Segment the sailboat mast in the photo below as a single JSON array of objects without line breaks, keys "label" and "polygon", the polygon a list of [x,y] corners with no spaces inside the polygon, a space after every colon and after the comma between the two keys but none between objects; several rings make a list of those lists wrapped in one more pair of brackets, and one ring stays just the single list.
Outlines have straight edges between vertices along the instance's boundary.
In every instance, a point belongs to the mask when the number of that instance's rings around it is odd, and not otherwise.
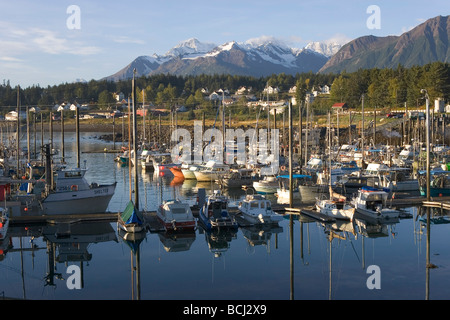
[{"label": "sailboat mast", "polygon": [[133,156],[134,171],[135,177],[134,181],[135,203],[137,210],[139,210],[139,204],[138,181],[138,172],[137,167],[138,169],[137,158],[137,130],[136,107],[136,92],[135,81],[136,69],[133,70],[132,90],[132,94],[133,112],[133,147],[134,151]]}]

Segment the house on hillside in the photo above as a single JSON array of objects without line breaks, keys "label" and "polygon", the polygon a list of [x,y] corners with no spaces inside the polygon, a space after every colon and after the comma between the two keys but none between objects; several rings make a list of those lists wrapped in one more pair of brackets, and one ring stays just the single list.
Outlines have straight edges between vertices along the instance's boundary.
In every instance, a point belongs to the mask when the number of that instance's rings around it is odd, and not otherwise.
[{"label": "house on hillside", "polygon": [[267,87],[263,90],[264,93],[269,94],[276,94],[280,92],[280,89],[278,87],[274,87],[271,86]]},{"label": "house on hillside", "polygon": [[332,110],[333,110],[337,112],[346,112],[348,109],[348,105],[345,103],[336,103],[332,105]]}]

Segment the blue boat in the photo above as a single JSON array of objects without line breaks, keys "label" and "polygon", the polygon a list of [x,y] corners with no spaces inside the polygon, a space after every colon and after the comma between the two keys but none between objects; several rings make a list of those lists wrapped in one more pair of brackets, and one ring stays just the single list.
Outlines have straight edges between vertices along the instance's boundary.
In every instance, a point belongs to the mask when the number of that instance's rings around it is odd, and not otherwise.
[{"label": "blue boat", "polygon": [[222,195],[219,190],[215,190],[213,194],[208,197],[207,198],[204,204],[199,211],[199,221],[206,230],[209,231],[216,229],[227,228],[238,229],[238,224],[234,218],[235,217],[230,216],[228,208],[228,198]]},{"label": "blue boat", "polygon": [[[450,172],[446,171],[431,171],[430,186],[430,197],[441,197],[450,196]],[[427,193],[426,180],[426,175],[424,175],[420,171],[421,175],[419,176],[420,194],[425,197]]]}]

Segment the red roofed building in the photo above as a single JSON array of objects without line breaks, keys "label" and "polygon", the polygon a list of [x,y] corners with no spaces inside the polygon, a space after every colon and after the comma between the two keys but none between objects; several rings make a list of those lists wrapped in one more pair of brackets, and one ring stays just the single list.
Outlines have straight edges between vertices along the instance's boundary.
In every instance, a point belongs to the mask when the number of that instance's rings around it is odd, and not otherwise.
[{"label": "red roofed building", "polygon": [[341,110],[345,111],[348,110],[348,105],[345,103],[336,103],[332,105],[332,109],[337,110]]}]

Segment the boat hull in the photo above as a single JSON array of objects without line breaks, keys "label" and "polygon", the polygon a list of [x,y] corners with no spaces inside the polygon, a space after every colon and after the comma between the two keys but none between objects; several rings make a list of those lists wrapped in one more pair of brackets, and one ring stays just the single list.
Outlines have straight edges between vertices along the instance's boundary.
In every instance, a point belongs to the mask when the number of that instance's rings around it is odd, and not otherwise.
[{"label": "boat hull", "polygon": [[87,190],[60,192],[50,193],[42,202],[43,213],[51,215],[68,214],[104,213],[106,210],[113,195],[114,195],[116,184],[115,184],[101,186]]},{"label": "boat hull", "polygon": [[196,179],[194,172],[188,169],[181,169],[183,175],[185,179],[194,180]]},{"label": "boat hull", "polygon": [[194,231],[196,227],[196,222],[195,220],[181,221],[172,222],[170,221],[164,220],[159,216],[157,216],[159,222],[163,225],[164,229],[168,232],[187,231]]}]

